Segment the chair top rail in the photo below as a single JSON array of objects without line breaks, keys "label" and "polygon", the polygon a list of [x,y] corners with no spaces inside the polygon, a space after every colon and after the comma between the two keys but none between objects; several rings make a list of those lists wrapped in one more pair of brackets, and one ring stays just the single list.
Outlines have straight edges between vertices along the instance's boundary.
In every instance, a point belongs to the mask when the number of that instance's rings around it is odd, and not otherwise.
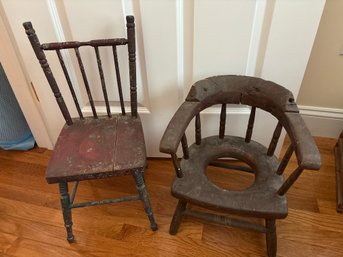
[{"label": "chair top rail", "polygon": [[164,134],[160,143],[160,151],[164,153],[176,153],[178,147],[182,137],[191,120],[195,116],[202,110],[215,104],[226,103],[246,104],[251,106],[255,106],[273,114],[279,121],[286,130],[291,139],[298,162],[298,164],[302,169],[319,170],[321,163],[320,158],[320,154],[314,140],[304,122],[294,101],[292,93],[288,90],[272,82],[252,77],[227,75],[223,76],[212,77],[198,82],[193,86],[188,95],[185,102],[181,105],[171,120]]},{"label": "chair top rail", "polygon": [[81,42],[77,41],[57,42],[45,43],[41,45],[43,50],[54,50],[65,49],[78,48],[82,46],[87,46],[98,47],[105,46],[122,45],[126,45],[129,41],[125,38],[114,38],[112,39],[101,39]]}]

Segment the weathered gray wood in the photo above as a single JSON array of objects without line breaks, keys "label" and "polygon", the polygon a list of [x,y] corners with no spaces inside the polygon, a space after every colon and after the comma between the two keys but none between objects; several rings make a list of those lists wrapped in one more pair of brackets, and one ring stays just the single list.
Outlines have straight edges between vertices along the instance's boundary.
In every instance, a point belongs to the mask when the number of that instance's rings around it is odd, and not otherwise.
[{"label": "weathered gray wood", "polygon": [[276,257],[277,247],[277,242],[276,231],[275,220],[272,220],[266,219],[266,230],[267,228],[266,239],[267,251],[268,257]]},{"label": "weathered gray wood", "polygon": [[281,196],[285,194],[294,183],[301,174],[302,173],[304,169],[300,167],[297,167],[289,176],[287,179],[279,189],[277,193]]},{"label": "weathered gray wood", "polygon": [[201,144],[201,123],[200,114],[197,114],[195,120],[195,134],[196,144],[199,145]]},{"label": "weathered gray wood", "polygon": [[172,160],[176,173],[177,177],[181,178],[183,177],[183,173],[181,167],[180,168],[180,163],[176,154],[172,154]]},{"label": "weathered gray wood", "polygon": [[274,131],[273,136],[268,149],[267,154],[268,156],[272,156],[274,154],[279,138],[281,134],[282,129],[282,125],[279,121]]},{"label": "weathered gray wood", "polygon": [[[172,195],[180,200],[170,228],[172,235],[176,233],[183,215],[187,215],[212,221],[222,224],[253,229],[255,225],[237,222],[225,217],[196,211],[184,208],[187,204],[198,206],[215,211],[231,214],[249,216],[266,220],[265,228],[257,225],[258,231],[266,233],[267,251],[269,256],[276,256],[276,236],[275,219],[284,219],[287,215],[287,200],[285,195],[289,188],[293,185],[304,169],[320,169],[320,155],[313,139],[300,115],[292,93],[283,87],[272,82],[253,77],[225,75],[208,78],[197,82],[191,87],[190,92],[169,123],[160,143],[160,151],[171,154],[177,174],[182,171],[183,177],[174,179],[172,187]],[[211,182],[205,174],[207,165],[239,170],[255,173],[255,181],[246,189],[239,191],[234,191],[221,188]],[[242,104],[252,106],[245,138],[225,135],[225,125],[224,109],[225,104]],[[268,149],[252,139],[255,116],[257,107],[272,114],[278,121]],[[222,109],[220,117],[219,136],[201,137],[200,111],[217,104],[222,104]],[[189,146],[187,158],[183,158],[179,164],[176,155],[177,149],[190,122],[195,117],[195,143]],[[274,152],[283,127],[285,129],[292,142],[280,163],[275,156]],[[282,175],[294,150],[299,166],[285,181]],[[247,163],[251,168],[238,166],[229,163],[215,161],[223,157],[231,157]]]},{"label": "weathered gray wood", "polygon": [[286,152],[280,163],[280,164],[276,173],[279,175],[283,174],[284,171],[287,166],[290,159],[293,153],[294,149],[293,150],[293,146],[294,145],[290,144],[286,151]]},{"label": "weathered gray wood", "polygon": [[226,104],[222,104],[221,108],[220,119],[219,136],[220,139],[224,138],[225,133],[226,117]]},{"label": "weathered gray wood", "polygon": [[211,213],[202,212],[189,209],[186,209],[183,213],[183,215],[186,215],[201,219],[203,219],[220,224],[229,226],[234,227],[253,230],[258,232],[265,233],[267,231],[265,227],[261,225],[237,219],[235,219],[220,215],[218,215]]},{"label": "weathered gray wood", "polygon": [[183,152],[183,157],[184,159],[188,159],[189,158],[189,154],[188,147],[187,138],[185,134],[184,134],[182,138],[181,139],[182,148]]},{"label": "weathered gray wood", "polygon": [[169,232],[171,235],[175,235],[177,232],[182,220],[184,211],[185,211],[187,203],[186,201],[179,200],[173,216],[170,227]]},{"label": "weathered gray wood", "polygon": [[[192,144],[189,149],[190,159],[181,159],[180,166],[184,176],[180,179],[176,178],[173,182],[172,189],[172,195],[180,199],[199,206],[221,212],[263,218],[283,218],[287,216],[287,200],[285,196],[279,196],[276,191],[284,182],[283,177],[275,173],[279,164],[278,160],[275,156],[269,157],[265,154],[268,148],[254,141],[246,143],[244,138],[232,136],[225,136],[222,140],[217,136],[210,136],[202,139],[201,145]],[[240,160],[246,163],[255,170],[255,180],[247,189],[240,191],[225,190],[212,183],[206,175],[207,164],[219,157],[232,157]]]},{"label": "weathered gray wood", "polygon": [[297,113],[285,112],[284,118],[282,122],[284,127],[285,128],[294,148],[298,163],[298,165],[304,169],[312,170],[316,170],[320,169],[321,163],[320,154],[312,136],[311,135],[305,123],[300,114]]},{"label": "weathered gray wood", "polygon": [[253,106],[252,105],[250,114],[249,118],[248,125],[246,133],[245,140],[246,142],[250,142],[251,140],[253,130],[254,122],[255,118],[256,108],[257,107]]},{"label": "weathered gray wood", "polygon": [[228,162],[226,162],[212,161],[208,164],[215,167],[219,167],[223,168],[236,170],[243,171],[250,173],[255,173],[255,171],[249,167],[237,165],[232,164]]}]

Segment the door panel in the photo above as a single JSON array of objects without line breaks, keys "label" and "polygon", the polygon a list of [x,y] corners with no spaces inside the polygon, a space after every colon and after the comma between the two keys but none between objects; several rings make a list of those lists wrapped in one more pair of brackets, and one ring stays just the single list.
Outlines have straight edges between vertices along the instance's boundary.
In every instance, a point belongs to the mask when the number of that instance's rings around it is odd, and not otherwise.
[{"label": "door panel", "polygon": [[194,29],[193,52],[194,56],[193,67],[193,79],[194,81],[218,74],[244,74],[246,69],[249,50],[249,46],[253,22],[255,5],[255,1],[226,1],[217,0],[213,1],[194,1]]},{"label": "door panel", "polygon": [[[293,1],[271,0],[210,0],[188,1],[168,0],[162,1],[152,0],[90,1],[92,0],[58,1],[54,0],[40,1],[29,0],[25,1],[0,0],[15,42],[19,47],[19,54],[24,61],[24,66],[41,99],[40,103],[50,136],[54,143],[64,122],[34,55],[21,25],[23,21],[31,20],[42,41],[79,40],[117,36],[125,36],[125,15],[134,14],[136,19],[137,35],[137,70],[139,110],[143,122],[149,156],[161,156],[158,149],[159,141],[165,128],[173,114],[184,99],[192,83],[198,80],[209,76],[226,74],[251,75],[274,81],[288,88],[297,96],[319,23],[325,0],[301,0]],[[250,110],[244,106],[228,108],[227,129],[228,133],[244,135]],[[253,134],[253,138],[265,144],[269,142],[276,123],[275,119],[263,112],[258,112],[256,126],[261,132]],[[203,126],[203,135],[218,134],[218,129],[220,108],[214,106],[202,114]],[[73,79],[78,91],[78,96],[82,100],[84,113],[91,114],[76,61],[71,54],[66,53],[66,57],[74,71]],[[110,92],[114,92],[115,78],[113,70],[104,70],[111,77],[107,83]],[[99,83],[96,67],[86,65],[88,70],[96,70],[95,76],[90,78],[92,86]],[[103,51],[102,55],[106,64],[112,61],[109,52]],[[102,92],[94,92],[96,100],[102,100]],[[65,98],[68,105],[73,105],[69,92]],[[85,64],[88,58],[94,58],[94,53],[85,53]],[[194,130],[190,129],[187,133],[193,142]],[[120,53],[125,67],[127,63],[125,53]],[[57,73],[57,80],[62,79],[62,73]],[[57,59],[52,61],[51,65],[58,65]],[[123,96],[128,99],[128,87]],[[68,92],[66,87],[62,86],[62,92]],[[105,112],[104,107],[98,107],[101,111]],[[118,100],[116,94],[111,100]],[[125,85],[128,80],[123,78]],[[123,77],[126,72],[122,69]]]}]

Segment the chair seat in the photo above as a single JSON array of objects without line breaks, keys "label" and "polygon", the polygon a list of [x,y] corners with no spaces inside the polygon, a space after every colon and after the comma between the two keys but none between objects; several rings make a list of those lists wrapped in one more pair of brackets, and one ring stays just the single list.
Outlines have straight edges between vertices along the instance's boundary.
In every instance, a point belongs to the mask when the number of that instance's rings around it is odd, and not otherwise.
[{"label": "chair seat", "polygon": [[46,172],[46,178],[48,183],[56,183],[109,177],[129,174],[135,170],[144,170],[146,163],[146,154],[143,131],[140,119],[131,117],[131,115],[114,115],[110,118],[106,117],[92,118],[86,118],[82,120],[74,120],[71,126],[65,125],[62,130],[57,141]]},{"label": "chair seat", "polygon": [[[172,188],[172,194],[176,197],[197,205],[219,211],[230,212],[228,213],[265,218],[285,218],[287,215],[287,201],[286,196],[279,196],[277,192],[284,180],[282,175],[277,175],[275,172],[278,166],[278,159],[274,156],[267,156],[267,149],[262,145],[253,141],[246,143],[243,138],[231,136],[227,136],[220,140],[217,136],[203,138],[200,145],[193,144],[189,149],[189,159],[183,159],[181,162],[181,168],[184,174],[183,178],[175,178]],[[232,191],[221,188],[210,181],[205,173],[206,168],[209,162],[221,157],[231,157],[236,158],[250,165],[255,172],[255,180],[253,184],[243,191]]]}]

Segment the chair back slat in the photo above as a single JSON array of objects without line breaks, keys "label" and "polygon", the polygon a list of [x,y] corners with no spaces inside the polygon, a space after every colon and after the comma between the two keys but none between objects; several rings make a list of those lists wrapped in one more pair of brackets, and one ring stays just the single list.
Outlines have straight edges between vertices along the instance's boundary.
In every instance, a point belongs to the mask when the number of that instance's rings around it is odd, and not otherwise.
[{"label": "chair back slat", "polygon": [[255,118],[256,108],[257,107],[253,106],[252,105],[251,110],[248,123],[245,139],[245,142],[249,143],[251,140],[254,124]]},{"label": "chair back slat", "polygon": [[84,119],[79,103],[73,86],[67,69],[65,65],[65,63],[60,50],[58,49],[57,48],[56,52],[60,63],[64,74],[68,85],[74,102],[78,113],[80,118],[80,119]]},{"label": "chair back slat", "polygon": [[302,168],[298,166],[289,176],[285,182],[282,185],[279,189],[277,193],[282,196],[283,195],[285,194],[294,183],[301,174],[303,172],[303,168]]},{"label": "chair back slat", "polygon": [[178,178],[182,178],[183,177],[183,173],[181,168],[179,160],[176,154],[173,154],[171,155],[173,164],[176,172],[176,174]]},{"label": "chair back slat", "polygon": [[124,116],[125,114],[125,109],[123,95],[122,90],[121,79],[119,67],[117,52],[117,49],[115,45],[111,47],[113,48],[112,49],[114,61],[116,75],[118,91],[120,101],[121,111]]},{"label": "chair back slat", "polygon": [[201,143],[201,125],[200,114],[198,114],[196,115],[195,124],[195,143],[198,145],[202,144]]},{"label": "chair back slat", "polygon": [[183,158],[185,159],[189,159],[189,152],[188,147],[187,138],[185,134],[184,133],[181,139],[182,148],[183,152]]},{"label": "chair back slat", "polygon": [[279,121],[274,131],[273,136],[268,149],[267,154],[268,156],[272,156],[273,155],[277,145],[279,138],[281,134],[282,129],[282,125]]},{"label": "chair back slat", "polygon": [[62,96],[59,89],[56,81],[50,67],[48,63],[44,52],[41,47],[41,45],[37,36],[34,29],[33,28],[31,22],[25,22],[23,25],[25,29],[25,31],[32,46],[36,56],[39,61],[45,75],[53,92],[59,107],[66,122],[69,125],[73,124],[73,122],[69,112]]},{"label": "chair back slat", "polygon": [[131,114],[134,118],[138,116],[137,111],[137,100],[136,79],[136,56],[135,35],[135,28],[134,17],[132,16],[126,16],[127,26],[128,47],[129,57],[129,64],[130,84],[130,88],[131,110]]},{"label": "chair back slat", "polygon": [[219,137],[221,139],[223,139],[225,134],[226,117],[226,104],[222,104],[221,108],[220,119]]},{"label": "chair back slat", "polygon": [[82,76],[87,93],[90,105],[91,105],[92,113],[93,111],[93,116],[94,118],[98,118],[97,115],[93,99],[89,85],[86,73],[84,67],[79,50],[78,48],[74,48],[77,58],[79,66]]},{"label": "chair back slat", "polygon": [[102,66],[101,58],[100,57],[99,49],[97,46],[95,47],[94,48],[96,56],[99,73],[102,89],[105,102],[107,113],[108,117],[112,117],[111,112],[109,104],[108,96],[107,93],[106,86],[103,69]]},{"label": "chair back slat", "polygon": [[[95,103],[96,98],[93,99],[92,92],[94,88],[90,86],[86,73],[85,67],[80,52],[80,47],[93,47],[95,52],[104,101],[106,105],[107,116],[111,117],[111,113],[109,92],[106,86],[105,71],[103,67],[103,59],[101,59],[100,51],[99,47],[111,47],[113,52],[115,71],[122,116],[126,114],[122,85],[117,52],[117,46],[127,45],[129,69],[130,95],[131,109],[131,117],[138,117],[136,79],[136,64],[135,25],[134,16],[126,16],[127,38],[119,38],[92,40],[82,42],[76,41],[60,42],[56,42],[41,44],[40,43],[31,23],[27,22],[23,24],[36,56],[40,63],[47,79],[54,94],[66,122],[69,125],[73,124],[72,119],[57,84],[46,58],[44,51],[56,51],[62,69],[72,97],[76,107],[80,119],[84,118],[80,104],[76,95],[68,68],[62,55],[61,49],[74,49],[88,98],[92,113],[94,118],[98,118]],[[92,78],[90,74],[88,78]]]},{"label": "chair back slat", "polygon": [[279,175],[283,174],[284,171],[287,166],[288,163],[293,153],[294,149],[292,144],[290,144],[285,153],[284,156],[281,161],[278,167],[278,169],[276,173]]}]

